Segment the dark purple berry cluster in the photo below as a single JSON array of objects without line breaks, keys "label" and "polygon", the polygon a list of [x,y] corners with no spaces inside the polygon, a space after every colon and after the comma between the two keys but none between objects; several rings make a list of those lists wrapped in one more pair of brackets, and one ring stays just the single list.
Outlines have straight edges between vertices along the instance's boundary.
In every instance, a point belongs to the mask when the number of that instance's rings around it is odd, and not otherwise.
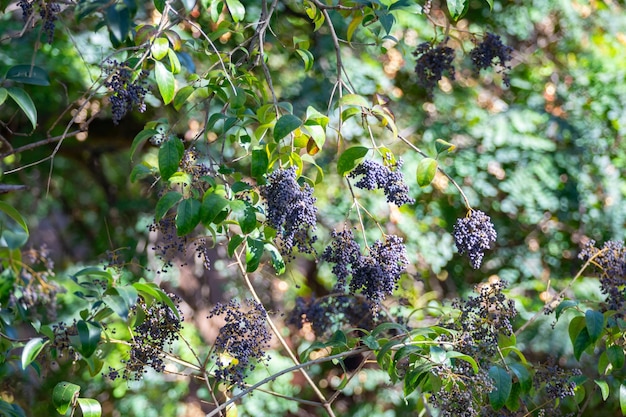
[{"label": "dark purple berry cluster", "polygon": [[43,21],[43,30],[47,37],[47,43],[52,44],[54,35],[55,27],[55,23],[58,19],[58,13],[62,10],[59,4],[53,1],[46,1],[40,3],[40,16]]},{"label": "dark purple berry cluster", "polygon": [[[129,354],[129,358],[123,361],[124,367],[121,377],[127,380],[141,380],[149,367],[158,372],[162,372],[166,369],[164,360],[166,351],[179,337],[183,319],[179,306],[181,299],[172,293],[168,295],[176,307],[176,311],[166,304],[161,302],[154,302],[149,305],[142,299],[132,308],[131,313],[137,317],[144,317],[142,321],[133,328],[133,337]],[[119,375],[118,371],[111,369],[107,376],[111,379],[116,379]]]},{"label": "dark purple berry cluster", "polygon": [[51,340],[50,346],[54,359],[66,358],[70,361],[77,361],[80,357],[79,353],[76,351],[72,345],[71,338],[74,338],[78,336],[77,323],[75,319],[74,319],[72,324],[70,325],[62,321],[52,326],[52,330],[54,336]]},{"label": "dark purple berry cluster", "polygon": [[372,160],[367,160],[357,166],[348,176],[352,178],[362,177],[355,183],[356,187],[367,190],[382,189],[387,199],[387,202],[400,206],[404,204],[412,204],[415,200],[409,197],[408,193],[409,189],[405,182],[401,169],[404,162],[400,159],[390,166],[380,164]]},{"label": "dark purple berry cluster", "polygon": [[182,171],[190,175],[191,179],[191,186],[203,193],[206,191],[206,182],[201,178],[209,176],[213,176],[214,174],[209,165],[200,160],[200,154],[194,146],[185,150],[180,163],[180,167]]},{"label": "dark purple berry cluster", "polygon": [[189,239],[188,235],[182,236],[178,236],[174,217],[169,215],[162,218],[159,222],[151,224],[148,228],[150,232],[156,232],[160,234],[156,237],[155,245],[151,249],[155,251],[156,256],[163,261],[163,266],[159,272],[166,272],[173,267],[173,260],[183,258],[187,255],[187,248],[189,244]]},{"label": "dark purple berry cluster", "polygon": [[451,80],[455,80],[455,68],[452,64],[455,56],[455,50],[444,45],[444,43],[434,46],[429,41],[418,45],[413,55],[417,57],[415,72],[417,76],[417,82],[421,87],[425,88],[430,97],[434,89],[445,73]]},{"label": "dark purple berry cluster", "polygon": [[374,327],[374,317],[372,313],[374,307],[370,301],[363,297],[351,295],[331,295],[329,296],[317,298],[313,297],[308,300],[301,297],[296,298],[296,305],[287,318],[286,323],[294,326],[299,329],[302,329],[305,323],[310,324],[313,331],[319,337],[327,336],[335,331],[345,327],[369,330]]},{"label": "dark purple berry cluster", "polygon": [[593,264],[597,266],[601,269],[600,283],[602,293],[606,295],[606,304],[602,307],[607,311],[616,311],[619,317],[624,317],[626,314],[626,249],[623,242],[615,241],[606,241],[600,250],[595,246],[596,242],[590,239],[583,247],[579,255],[580,260],[587,261],[593,257]]},{"label": "dark purple berry cluster", "polygon": [[307,184],[300,186],[296,179],[296,166],[285,169],[278,169],[267,176],[267,184],[260,188],[260,194],[265,199],[267,209],[266,213],[267,223],[278,232],[277,242],[282,254],[289,255],[293,252],[294,245],[301,253],[314,253],[313,244],[316,240],[316,236],[312,234],[316,229],[317,217],[316,199],[313,195],[313,189]]},{"label": "dark purple berry cluster", "polygon": [[144,99],[148,91],[144,86],[144,81],[148,74],[144,71],[135,72],[125,63],[120,63],[114,60],[109,62],[110,66],[106,71],[110,74],[104,84],[108,88],[113,92],[109,98],[112,109],[113,122],[117,125],[124,116],[136,105],[140,113],[146,110]]},{"label": "dark purple berry cluster", "polygon": [[339,285],[345,285],[347,275],[351,272],[352,276],[349,285],[352,294],[359,292],[369,300],[377,305],[395,290],[400,276],[408,264],[406,249],[402,239],[394,235],[387,235],[384,242],[378,240],[370,247],[368,256],[363,256],[359,251],[359,245],[355,242],[351,231],[338,233],[333,232],[333,241],[326,249],[322,255],[322,259],[336,264],[332,271],[339,271]]},{"label": "dark purple berry cluster", "polygon": [[215,343],[213,356],[216,363],[215,377],[218,381],[241,388],[245,386],[244,379],[247,373],[255,368],[255,363],[264,360],[266,356],[265,352],[269,347],[271,336],[267,328],[266,321],[267,313],[262,305],[253,300],[245,300],[246,309],[236,300],[232,300],[225,304],[219,303],[211,310],[209,318],[216,316],[224,316],[225,324],[221,327]]},{"label": "dark purple berry cluster", "polygon": [[441,417],[475,417],[484,416],[480,409],[484,395],[492,391],[494,387],[493,382],[484,369],[480,369],[477,373],[464,361],[458,361],[457,365],[449,366],[444,364],[436,366],[432,372],[442,380],[441,388],[433,393],[429,400],[430,403],[437,408]]},{"label": "dark purple berry cluster", "polygon": [[486,33],[483,41],[476,45],[476,47],[470,51],[470,57],[476,71],[489,68],[495,65],[498,68],[497,71],[503,74],[503,81],[508,87],[510,84],[510,80],[506,71],[511,68],[509,63],[513,49],[511,47],[504,44],[499,36],[492,33]]},{"label": "dark purple berry cluster", "polygon": [[547,363],[541,365],[536,367],[536,371],[533,379],[533,383],[537,390],[545,393],[549,401],[560,400],[566,397],[575,395],[576,382],[571,381],[571,377],[582,375],[581,370],[576,368],[572,369],[565,369],[560,366],[554,357],[549,357]]},{"label": "dark purple berry cluster", "polygon": [[17,5],[22,9],[22,17],[24,22],[27,22],[33,14],[33,6],[36,0],[20,0]]},{"label": "dark purple berry cluster", "polygon": [[489,216],[479,210],[470,210],[466,217],[458,219],[453,229],[453,235],[456,246],[460,254],[467,253],[470,259],[470,264],[475,269],[480,268],[485,251],[491,248],[491,244],[496,241],[497,234]]}]

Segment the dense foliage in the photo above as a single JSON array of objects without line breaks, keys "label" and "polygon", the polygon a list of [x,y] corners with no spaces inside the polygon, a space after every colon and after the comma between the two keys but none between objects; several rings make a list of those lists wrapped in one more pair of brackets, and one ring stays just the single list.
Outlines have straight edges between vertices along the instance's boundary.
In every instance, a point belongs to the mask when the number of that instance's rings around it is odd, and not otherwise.
[{"label": "dense foliage", "polygon": [[603,416],[626,415],[626,258],[625,239],[626,95],[626,13],[621,2],[458,0],[193,0],[140,2],[131,0],[0,0],[0,352],[0,415],[273,416]]}]

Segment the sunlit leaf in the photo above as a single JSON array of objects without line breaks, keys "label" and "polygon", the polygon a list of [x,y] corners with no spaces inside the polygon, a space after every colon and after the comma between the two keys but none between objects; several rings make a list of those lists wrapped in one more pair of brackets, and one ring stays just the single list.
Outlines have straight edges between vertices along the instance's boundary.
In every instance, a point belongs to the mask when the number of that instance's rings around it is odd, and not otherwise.
[{"label": "sunlit leaf", "polygon": [[417,167],[416,176],[417,182],[420,187],[425,187],[431,184],[435,177],[437,170],[438,163],[435,159],[429,158],[424,158],[419,162]]},{"label": "sunlit leaf", "polygon": [[31,123],[34,130],[37,124],[37,111],[35,106],[30,96],[22,89],[18,87],[7,87],[6,90],[8,94],[20,108],[25,114]]},{"label": "sunlit leaf", "polygon": [[162,60],[166,56],[169,49],[169,42],[167,38],[160,37],[155,39],[151,46],[152,57],[158,61]]},{"label": "sunlit leaf", "polygon": [[155,61],[155,77],[159,91],[162,97],[165,104],[169,104],[173,100],[175,93],[175,79],[173,74],[166,67],[163,63],[159,61]]},{"label": "sunlit leaf", "polygon": [[339,174],[343,176],[353,170],[360,162],[366,155],[369,151],[369,149],[365,147],[360,146],[356,146],[347,149],[339,156],[337,164],[337,170]]},{"label": "sunlit leaf", "polygon": [[82,417],[100,417],[102,413],[102,408],[100,404],[97,400],[89,398],[77,398],[77,402],[82,412]]},{"label": "sunlit leaf", "polygon": [[75,402],[80,390],[80,386],[73,384],[69,382],[64,381],[59,383],[54,387],[52,396],[52,400],[53,404],[58,412],[62,415],[66,413]]},{"label": "sunlit leaf", "polygon": [[21,357],[21,365],[24,370],[35,360],[41,351],[50,340],[39,337],[31,339],[27,342],[23,349]]},{"label": "sunlit leaf", "polygon": [[249,237],[247,238],[246,253],[246,272],[254,272],[258,267],[263,254],[265,243],[261,240]]},{"label": "sunlit leaf", "polygon": [[225,0],[226,4],[234,22],[238,22],[244,19],[246,10],[242,3],[238,0]]}]

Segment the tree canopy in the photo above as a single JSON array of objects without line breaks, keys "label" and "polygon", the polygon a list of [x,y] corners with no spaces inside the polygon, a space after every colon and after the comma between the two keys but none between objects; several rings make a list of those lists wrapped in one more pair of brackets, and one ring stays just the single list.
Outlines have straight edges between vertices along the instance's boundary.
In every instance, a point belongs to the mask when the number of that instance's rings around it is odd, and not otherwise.
[{"label": "tree canopy", "polygon": [[155,416],[495,416],[626,416],[625,320],[626,292],[626,148],[622,143],[626,130],[626,9],[620,1],[382,0],[155,0],[151,3],[130,0],[0,1],[0,415]]}]

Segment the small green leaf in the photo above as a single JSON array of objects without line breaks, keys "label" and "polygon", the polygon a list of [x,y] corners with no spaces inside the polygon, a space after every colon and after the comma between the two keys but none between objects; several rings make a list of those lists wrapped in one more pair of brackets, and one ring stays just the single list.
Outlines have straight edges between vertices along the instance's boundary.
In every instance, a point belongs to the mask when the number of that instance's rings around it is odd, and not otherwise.
[{"label": "small green leaf", "polygon": [[297,117],[292,114],[285,114],[279,118],[275,125],[273,135],[275,141],[279,141],[286,136],[291,133],[302,125],[302,121]]},{"label": "small green leaf", "polygon": [[246,272],[254,272],[258,267],[263,254],[264,242],[261,240],[249,237],[247,238],[246,253]]},{"label": "small green leaf", "polygon": [[468,9],[469,5],[469,0],[446,0],[447,6],[450,14],[453,20],[457,20],[464,16]]},{"label": "small green leaf", "polygon": [[181,64],[179,59],[178,56],[175,51],[170,48],[168,48],[167,54],[169,59],[171,72],[174,74],[176,74],[180,73],[181,69]]},{"label": "small green leaf", "polygon": [[370,334],[362,338],[363,343],[369,348],[373,350],[381,349],[378,341],[375,337]]},{"label": "small green leaf", "polygon": [[50,340],[42,338],[34,338],[28,341],[24,347],[22,353],[21,357],[21,361],[22,369],[25,370],[36,358],[41,351]]},{"label": "small green leaf", "polygon": [[139,146],[144,142],[155,135],[159,133],[157,130],[151,129],[144,129],[137,134],[133,140],[130,150],[130,158],[132,162],[134,154]]},{"label": "small green leaf", "polygon": [[591,341],[593,343],[599,339],[604,329],[604,317],[602,313],[590,309],[586,311],[585,316],[586,327]]},{"label": "small green leaf", "polygon": [[210,193],[205,195],[201,207],[200,215],[202,223],[206,226],[213,222],[217,215],[221,212],[229,205],[229,201],[222,196],[218,194]]},{"label": "small green leaf", "polygon": [[493,0],[485,0],[488,5],[489,5],[490,11],[493,10],[493,4],[494,4]]},{"label": "small green leaf", "polygon": [[246,10],[242,3],[238,0],[225,0],[226,4],[234,22],[238,22],[244,20]]},{"label": "small green leaf", "polygon": [[454,358],[463,360],[467,362],[471,365],[474,372],[478,373],[479,368],[477,363],[475,359],[468,355],[464,354],[460,352],[452,351],[447,351],[446,353],[446,357],[450,359]]},{"label": "small green leaf", "polygon": [[187,85],[179,90],[176,94],[173,103],[175,110],[179,111],[189,98],[194,92],[195,90],[193,86]]},{"label": "small green leaf", "polygon": [[436,174],[438,164],[436,160],[431,158],[423,158],[419,163],[417,168],[416,175],[417,182],[420,187],[425,187],[431,184]]},{"label": "small green leaf", "polygon": [[357,106],[366,108],[370,108],[370,103],[366,99],[366,98],[360,95],[356,94],[349,94],[341,97],[338,102],[338,106]]},{"label": "small green leaf", "polygon": [[251,162],[251,176],[256,179],[258,183],[264,183],[265,181],[264,175],[266,174],[269,165],[269,161],[267,153],[265,149],[256,149],[252,151]]},{"label": "small green leaf", "polygon": [[356,30],[360,25],[363,20],[364,16],[363,14],[357,14],[352,20],[348,26],[347,31],[347,42],[351,42],[353,35]]},{"label": "small green leaf", "polygon": [[603,380],[594,380],[595,384],[600,388],[602,397],[602,398],[605,402],[609,396],[610,390],[609,386],[607,382]]},{"label": "small green leaf", "polygon": [[264,247],[270,254],[271,258],[272,265],[274,268],[277,275],[280,275],[285,272],[286,266],[284,260],[282,256],[276,247],[272,244],[266,243]]},{"label": "small green leaf", "polygon": [[130,31],[130,26],[131,22],[130,17],[130,10],[126,7],[119,7],[115,4],[114,4],[107,8],[106,19],[110,34],[112,43],[117,47],[126,40]]},{"label": "small green leaf", "polygon": [[56,409],[59,413],[64,415],[70,408],[75,402],[80,390],[80,386],[64,381],[59,383],[54,387],[52,397],[52,402]]},{"label": "small green leaf", "polygon": [[173,206],[181,200],[182,194],[176,191],[170,191],[161,197],[157,203],[155,209],[155,222],[158,223]]},{"label": "small green leaf", "polygon": [[27,234],[29,233],[27,224],[23,216],[14,208],[10,205],[3,201],[0,201],[0,210],[6,214],[19,224],[19,225]]},{"label": "small green leaf", "polygon": [[50,84],[49,77],[47,71],[41,67],[28,65],[17,65],[10,68],[4,78],[17,82],[34,85],[43,86],[49,86]]},{"label": "small green leaf", "polygon": [[586,328],[585,318],[582,316],[577,316],[572,319],[569,324],[568,329],[568,333],[573,346],[575,339],[581,331]]},{"label": "small green leaf", "polygon": [[159,13],[163,13],[166,1],[167,0],[155,0],[153,1],[155,8],[155,9],[159,11]]},{"label": "small green leaf", "polygon": [[152,57],[158,61],[162,60],[166,56],[169,49],[169,43],[168,39],[164,37],[159,38],[155,39],[151,47]]},{"label": "small green leaf", "polygon": [[228,253],[231,257],[234,255],[235,251],[239,246],[245,239],[243,236],[239,235],[234,235],[229,242],[227,248]]},{"label": "small green leaf", "polygon": [[187,198],[180,203],[177,210],[176,223],[177,232],[178,236],[183,236],[188,234],[200,223],[200,218],[201,202],[193,198]]},{"label": "small green leaf", "polygon": [[337,164],[337,170],[340,175],[344,176],[355,168],[361,161],[365,157],[369,150],[368,148],[360,146],[356,146],[347,149],[340,155]]},{"label": "small green leaf", "polygon": [[497,411],[504,407],[512,389],[512,379],[505,369],[495,365],[490,367],[488,373],[490,377],[494,382],[494,389],[489,394],[489,399],[493,409]]},{"label": "small green leaf", "polygon": [[158,156],[159,170],[163,180],[168,180],[174,173],[178,171],[179,165],[184,153],[184,145],[180,139],[176,137],[172,137],[163,143],[159,151]]},{"label": "small green leaf", "polygon": [[514,373],[517,378],[521,388],[524,393],[528,393],[532,387],[532,378],[529,372],[525,366],[519,363],[513,363],[509,365],[509,369]]},{"label": "small green leaf", "polygon": [[579,361],[582,354],[587,348],[593,344],[593,342],[588,332],[587,328],[583,328],[578,334],[575,339],[573,345],[574,354],[575,358]]},{"label": "small green leaf", "polygon": [[451,153],[452,152],[456,149],[456,146],[452,144],[441,139],[437,139],[435,142],[435,147],[438,155],[439,155],[445,152]]},{"label": "small green leaf", "polygon": [[234,208],[240,206],[231,204],[231,206],[234,216],[238,223],[241,229],[242,233],[247,234],[251,233],[256,227],[257,222],[256,219],[256,211],[254,207],[248,203],[244,202],[245,204],[240,208]]},{"label": "small green leaf", "polygon": [[163,63],[159,61],[155,61],[155,78],[160,92],[165,105],[169,104],[173,100],[175,93],[175,79],[173,74],[167,69]]},{"label": "small green leaf", "polygon": [[624,350],[621,346],[615,345],[611,345],[613,346],[608,347],[606,351],[607,356],[609,361],[614,369],[620,369],[624,366],[625,360]]},{"label": "small green leaf", "polygon": [[307,71],[311,70],[313,66],[314,61],[314,57],[312,53],[309,51],[305,49],[296,49],[296,52],[304,62],[304,70]]},{"label": "small green leaf", "polygon": [[7,90],[6,88],[2,87],[0,87],[0,106],[4,103],[8,95]]},{"label": "small green leaf", "polygon": [[36,128],[37,120],[37,111],[35,106],[30,96],[23,89],[16,87],[8,87],[6,90],[8,94],[22,110],[24,112],[31,123],[34,130]]},{"label": "small green leaf", "polygon": [[81,409],[83,417],[100,417],[102,413],[102,409],[100,404],[97,400],[89,398],[78,398],[77,400],[78,404]]},{"label": "small green leaf", "polygon": [[123,319],[126,320],[131,309],[136,303],[138,298],[138,291],[132,286],[125,286],[123,287],[111,288],[106,291],[103,300],[115,313]]},{"label": "small green leaf", "polygon": [[626,416],[626,382],[622,382],[620,385],[619,392],[619,399],[620,407],[622,415]]},{"label": "small green leaf", "polygon": [[567,300],[564,300],[557,306],[555,310],[556,320],[558,320],[563,312],[568,309],[574,307],[578,305],[578,301],[566,299]]},{"label": "small green leaf", "polygon": [[89,322],[83,320],[79,320],[76,325],[78,333],[80,344],[77,349],[83,356],[88,358],[96,351],[101,335],[101,328]]}]

